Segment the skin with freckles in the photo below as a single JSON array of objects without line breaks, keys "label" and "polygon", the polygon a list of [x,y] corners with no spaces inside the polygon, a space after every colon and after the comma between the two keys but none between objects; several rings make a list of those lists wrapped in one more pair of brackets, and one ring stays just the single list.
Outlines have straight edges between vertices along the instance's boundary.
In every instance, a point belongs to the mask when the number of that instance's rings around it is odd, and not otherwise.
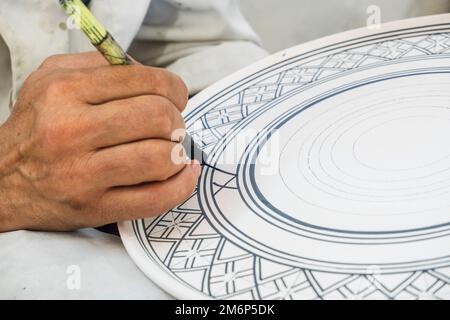
[{"label": "skin with freckles", "polygon": [[173,150],[180,147],[180,141],[171,141],[174,130],[185,128],[181,112],[187,103],[188,93],[185,85],[179,77],[165,70],[140,65],[124,66],[109,66],[105,59],[97,52],[78,54],[53,56],[47,59],[25,82],[10,117],[0,128],[0,232],[22,229],[35,230],[70,230],[86,227],[94,227],[118,221],[142,218],[163,213],[189,197],[195,188],[200,170],[199,162],[183,161],[173,161]]}]

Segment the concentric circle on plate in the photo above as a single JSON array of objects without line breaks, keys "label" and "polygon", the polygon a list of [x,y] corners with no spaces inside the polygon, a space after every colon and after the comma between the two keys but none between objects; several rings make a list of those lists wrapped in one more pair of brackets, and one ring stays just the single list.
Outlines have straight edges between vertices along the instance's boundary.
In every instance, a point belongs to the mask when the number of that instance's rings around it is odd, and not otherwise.
[{"label": "concentric circle on plate", "polygon": [[[419,64],[415,62],[396,66],[401,72],[391,66],[389,74],[383,68],[365,69],[314,87],[321,95],[308,91],[298,91],[251,119],[230,137],[217,145],[213,152],[215,157],[211,164],[214,168],[236,173],[238,188],[218,191],[212,186],[223,184],[221,175],[214,170],[205,170],[201,180],[200,202],[213,226],[237,244],[264,257],[300,267],[331,271],[364,272],[370,265],[378,265],[385,273],[400,269],[415,270],[449,263],[448,246],[450,239],[450,145],[444,137],[450,135],[450,73],[411,68]],[[240,154],[241,163],[234,168],[227,153]],[[243,143],[249,135],[246,126],[259,133],[249,144]]]},{"label": "concentric circle on plate", "polygon": [[119,224],[121,235],[127,250],[141,269],[158,284],[179,298],[201,298],[206,297],[256,299],[361,298],[391,298],[450,297],[450,177],[450,77],[450,30],[447,17],[423,19],[424,28],[413,22],[398,25],[381,34],[372,34],[366,30],[287,50],[235,75],[205,91],[192,100],[186,120],[188,130],[210,156],[200,178],[198,189],[189,200],[159,217]]}]

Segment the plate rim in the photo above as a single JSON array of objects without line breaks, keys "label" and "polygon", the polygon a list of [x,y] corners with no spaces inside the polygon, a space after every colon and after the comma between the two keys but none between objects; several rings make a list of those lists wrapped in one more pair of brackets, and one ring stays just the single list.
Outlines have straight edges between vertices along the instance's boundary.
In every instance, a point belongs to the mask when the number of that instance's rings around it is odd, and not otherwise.
[{"label": "plate rim", "polygon": [[[394,21],[392,22],[383,23],[379,29],[370,29],[366,27],[359,28],[323,37],[310,41],[279,51],[234,72],[230,75],[209,86],[190,99],[186,108],[182,114],[184,117],[188,115],[198,106],[209,97],[219,92],[224,86],[236,84],[243,77],[252,73],[258,72],[273,65],[290,59],[294,56],[300,55],[303,51],[321,48],[325,44],[333,44],[339,41],[350,41],[359,36],[375,36],[380,33],[399,32],[409,27],[431,27],[440,24],[450,24],[450,13],[444,13],[442,14],[425,16]],[[174,298],[185,300],[209,300],[215,298],[197,290],[179,281],[171,274],[162,268],[155,259],[150,259],[138,241],[133,228],[134,221],[121,221],[117,223],[121,240],[128,254],[141,271],[154,283]]]},{"label": "plate rim", "polygon": [[122,221],[117,223],[122,242],[128,254],[141,271],[148,277],[150,281],[154,282],[156,285],[175,298],[185,300],[211,300],[214,298],[194,290],[190,287],[180,282],[175,278],[159,266],[156,262],[148,263],[148,258],[142,247],[138,242],[135,236],[133,228],[133,221]]}]

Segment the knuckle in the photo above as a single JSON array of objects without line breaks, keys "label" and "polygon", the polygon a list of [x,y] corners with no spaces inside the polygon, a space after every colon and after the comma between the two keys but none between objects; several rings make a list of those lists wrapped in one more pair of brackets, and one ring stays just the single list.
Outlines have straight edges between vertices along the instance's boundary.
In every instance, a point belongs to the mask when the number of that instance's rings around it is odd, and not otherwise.
[{"label": "knuckle", "polygon": [[58,62],[59,62],[61,58],[64,55],[60,54],[56,54],[48,57],[44,59],[39,68],[45,68],[50,67],[54,65]]},{"label": "knuckle", "polygon": [[172,97],[173,101],[180,109],[184,109],[187,103],[189,96],[189,91],[187,86],[180,76],[172,72],[165,69],[145,66],[138,66],[135,73],[142,80],[147,81],[153,88],[158,88],[162,95],[167,98]]},{"label": "knuckle", "polygon": [[174,125],[174,121],[173,116],[168,107],[166,104],[159,103],[152,105],[152,117],[156,123],[157,126],[159,131],[162,135],[166,136],[170,136],[173,130]]},{"label": "knuckle", "polygon": [[59,71],[53,72],[53,75],[48,77],[44,87],[41,93],[43,98],[47,101],[60,97],[66,98],[69,94],[77,92],[76,91],[78,83],[82,82],[84,78],[84,73],[81,71]]},{"label": "knuckle", "polygon": [[188,101],[189,97],[189,92],[188,88],[186,84],[181,77],[175,74],[174,75],[177,80],[178,84],[177,88],[178,87],[179,88],[178,91],[181,102],[183,106],[184,107],[185,107]]},{"label": "knuckle", "polygon": [[161,71],[165,71],[159,68],[141,65],[132,65],[127,67],[127,75],[132,82],[143,82],[147,84],[151,87],[155,87],[162,84],[161,83],[163,80],[161,76]]},{"label": "knuckle", "polygon": [[51,94],[55,94],[56,95],[60,94],[64,94],[71,91],[69,90],[73,89],[73,87],[75,83],[76,79],[75,74],[71,73],[61,73],[61,74],[55,77],[48,83],[46,91]]},{"label": "knuckle", "polygon": [[167,70],[161,68],[149,67],[143,67],[146,73],[148,78],[150,78],[151,83],[156,87],[163,88],[161,89],[166,89],[170,88],[174,77],[173,78],[173,73]]},{"label": "knuckle", "polygon": [[66,198],[65,203],[72,209],[81,212],[85,211],[83,210],[90,207],[90,201],[81,193],[77,193],[73,192]]},{"label": "knuckle", "polygon": [[163,74],[161,82],[166,90],[166,95],[171,96],[175,99],[174,101],[181,112],[186,106],[188,101],[189,95],[188,87],[181,77],[176,74],[166,70],[163,70]]},{"label": "knuckle", "polygon": [[161,148],[155,152],[153,156],[154,156],[153,162],[151,164],[155,173],[155,179],[159,181],[164,181],[168,179],[177,171],[175,163],[172,162],[171,148]]},{"label": "knuckle", "polygon": [[147,67],[146,69],[148,73],[148,75],[151,79],[154,84],[157,85],[166,87],[169,83],[168,76],[169,78],[169,71],[159,68],[149,68]]}]

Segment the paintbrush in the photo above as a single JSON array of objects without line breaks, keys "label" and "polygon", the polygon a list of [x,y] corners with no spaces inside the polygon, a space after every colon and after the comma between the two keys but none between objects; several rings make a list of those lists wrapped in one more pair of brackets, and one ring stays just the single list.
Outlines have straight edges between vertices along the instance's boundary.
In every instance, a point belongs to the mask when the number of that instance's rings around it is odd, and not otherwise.
[{"label": "paintbrush", "polygon": [[[102,25],[85,5],[81,0],[60,0],[59,2],[68,14],[80,28],[90,41],[111,65],[130,65],[134,63],[113,37]],[[182,143],[186,151],[187,155],[191,160],[195,159],[203,165],[207,155],[199,148],[190,135],[186,133]]]}]

